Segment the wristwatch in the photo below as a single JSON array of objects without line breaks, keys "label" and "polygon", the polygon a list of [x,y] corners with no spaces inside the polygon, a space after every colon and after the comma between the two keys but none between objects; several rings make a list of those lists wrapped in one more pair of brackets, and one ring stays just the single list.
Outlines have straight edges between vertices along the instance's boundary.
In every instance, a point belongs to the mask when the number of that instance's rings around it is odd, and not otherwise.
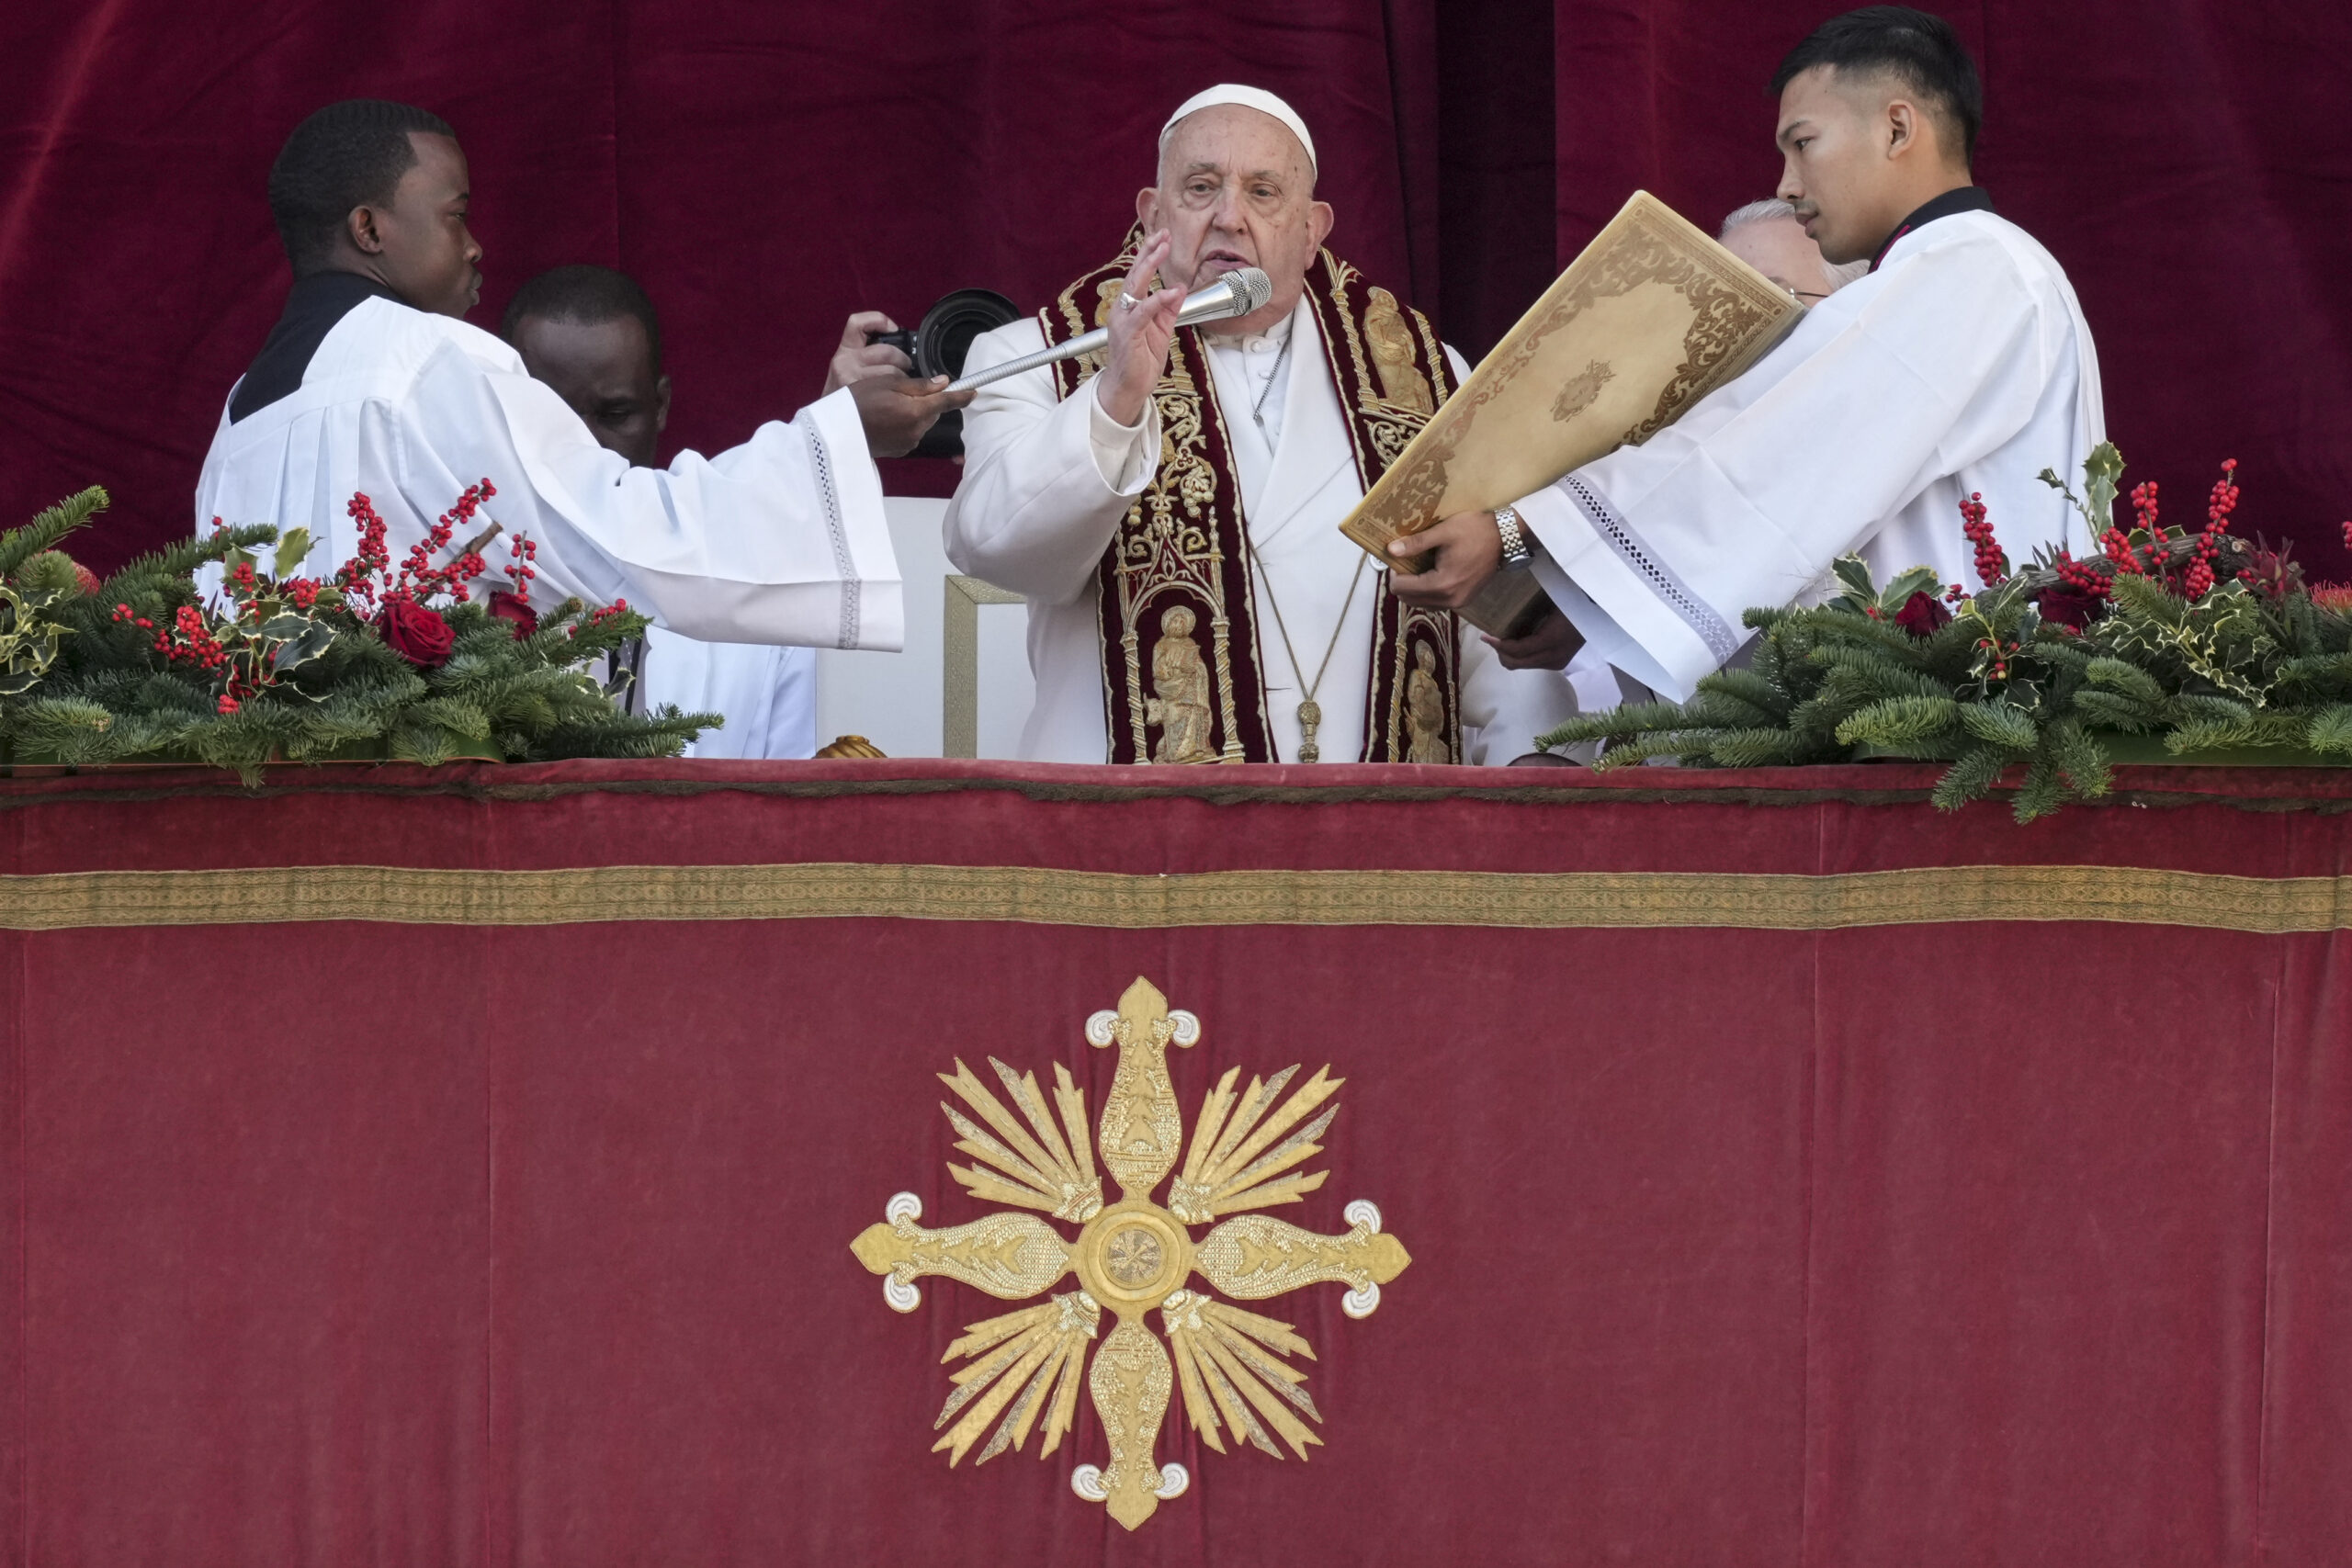
[{"label": "wristwatch", "polygon": [[1530,547],[1519,515],[1514,508],[1505,505],[1495,509],[1494,514],[1502,547],[1502,567],[1506,571],[1525,569],[1531,558]]}]

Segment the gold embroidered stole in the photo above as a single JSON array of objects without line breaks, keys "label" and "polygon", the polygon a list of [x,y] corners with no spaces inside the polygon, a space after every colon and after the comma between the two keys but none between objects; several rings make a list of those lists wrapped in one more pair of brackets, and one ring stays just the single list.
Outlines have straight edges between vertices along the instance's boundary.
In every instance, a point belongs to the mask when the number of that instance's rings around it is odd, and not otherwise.
[{"label": "gold embroidered stole", "polygon": [[[1166,373],[1153,392],[1163,433],[1154,478],[1123,519],[1100,567],[1100,629],[1111,762],[1274,761],[1247,532],[1227,429],[1199,330],[1178,333]],[[1348,426],[1359,480],[1367,491],[1453,389],[1449,367],[1429,321],[1323,250],[1306,273],[1306,293]],[[1455,762],[1461,757],[1459,624],[1453,615],[1405,605],[1388,592],[1386,572],[1375,572],[1373,648],[1362,761]],[[1141,237],[1133,230],[1120,256],[1075,281],[1039,317],[1047,343],[1060,344],[1107,322]],[[1058,395],[1067,399],[1102,367],[1092,354],[1054,367]]]}]

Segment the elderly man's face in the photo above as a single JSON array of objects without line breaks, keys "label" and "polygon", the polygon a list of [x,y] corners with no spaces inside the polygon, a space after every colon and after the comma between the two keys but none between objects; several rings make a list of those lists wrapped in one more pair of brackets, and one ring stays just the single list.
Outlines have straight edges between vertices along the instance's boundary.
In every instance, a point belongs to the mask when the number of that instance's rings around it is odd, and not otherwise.
[{"label": "elderly man's face", "polygon": [[1314,174],[1304,149],[1287,127],[1268,115],[1234,104],[1197,111],[1179,123],[1162,156],[1159,186],[1139,193],[1136,209],[1147,232],[1164,227],[1170,234],[1170,254],[1162,269],[1163,282],[1193,291],[1238,268],[1258,265],[1269,275],[1274,291],[1268,304],[1250,316],[1216,325],[1224,333],[1258,332],[1290,314],[1305,289],[1305,273],[1332,226],[1332,209],[1313,197]]},{"label": "elderly man's face", "polygon": [[1829,276],[1818,245],[1793,218],[1768,218],[1741,224],[1723,240],[1724,246],[1809,307],[1834,291],[1836,282]]}]

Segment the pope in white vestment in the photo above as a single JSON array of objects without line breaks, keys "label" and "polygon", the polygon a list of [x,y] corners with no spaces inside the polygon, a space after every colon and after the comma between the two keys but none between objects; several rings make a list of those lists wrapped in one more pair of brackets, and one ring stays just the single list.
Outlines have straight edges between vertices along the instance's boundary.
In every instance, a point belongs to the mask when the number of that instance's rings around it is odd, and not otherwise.
[{"label": "pope in white vestment", "polygon": [[[1380,572],[1337,528],[1363,493],[1350,419],[1330,364],[1336,353],[1306,296],[1283,314],[1235,334],[1201,333],[1251,558],[1252,616],[1272,750],[1281,761],[1301,758],[1300,699],[1311,691],[1321,714],[1315,741],[1323,760],[1354,761],[1364,748]],[[982,388],[965,415],[966,473],[945,518],[945,551],[959,570],[1025,596],[1035,704],[1020,742],[1023,759],[1100,763],[1109,754],[1102,577],[1105,551],[1163,463],[1167,434],[1158,402],[1147,400],[1139,420],[1124,425],[1105,409],[1091,380],[1063,397],[1051,368],[1034,369]],[[1530,750],[1532,737],[1576,711],[1575,691],[1552,671],[1508,671],[1473,630],[1460,637],[1459,712],[1463,761],[1503,763]],[[1177,203],[1193,154],[1170,139],[1201,110],[1220,109],[1246,141],[1210,147],[1198,159],[1227,159],[1213,176],[1236,187],[1285,149],[1305,151],[1304,188],[1278,194],[1300,205],[1312,191],[1313,143],[1288,106],[1252,88],[1218,88],[1182,107],[1164,130],[1162,179]],[[1252,218],[1273,210],[1274,195],[1257,192],[1258,211],[1208,219],[1200,254],[1228,247],[1230,265],[1262,265],[1283,285],[1275,257],[1242,253]],[[979,337],[965,361],[967,375],[1045,346],[1044,326],[1031,318]],[[1467,369],[1449,348],[1444,359],[1457,380]],[[1207,616],[1197,615],[1193,637],[1206,648]],[[1250,195],[1216,198],[1246,209]],[[1613,682],[1597,702],[1614,704]],[[1189,263],[1168,275],[1181,285]]]},{"label": "pope in white vestment", "polygon": [[1980,492],[2012,558],[2026,560],[2037,546],[2089,549],[2078,513],[2036,477],[2044,468],[2075,480],[2090,450],[2105,439],[2098,367],[2089,329],[2063,269],[2035,240],[1969,197],[1970,206],[1912,223],[1871,273],[1817,303],[1767,358],[1639,446],[1622,448],[1516,505],[1544,549],[1533,558],[1538,579],[1587,639],[1587,650],[1676,701],[1747,640],[1741,612],[1804,597],[1838,557],[1857,550],[1882,583],[1911,565],[1933,565],[1947,581],[1977,587],[1958,503]]}]

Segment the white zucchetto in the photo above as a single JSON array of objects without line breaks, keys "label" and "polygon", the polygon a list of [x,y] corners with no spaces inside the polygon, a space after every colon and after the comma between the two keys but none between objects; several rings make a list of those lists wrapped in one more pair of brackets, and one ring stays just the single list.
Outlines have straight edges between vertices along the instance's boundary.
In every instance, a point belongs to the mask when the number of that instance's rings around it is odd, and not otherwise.
[{"label": "white zucchetto", "polygon": [[1282,98],[1262,89],[1241,85],[1222,84],[1197,94],[1180,106],[1165,123],[1159,140],[1159,149],[1162,156],[1177,125],[1189,116],[1210,107],[1229,105],[1249,107],[1278,120],[1294,133],[1307,156],[1311,171],[1319,174],[1314,143],[1301,117]]}]

